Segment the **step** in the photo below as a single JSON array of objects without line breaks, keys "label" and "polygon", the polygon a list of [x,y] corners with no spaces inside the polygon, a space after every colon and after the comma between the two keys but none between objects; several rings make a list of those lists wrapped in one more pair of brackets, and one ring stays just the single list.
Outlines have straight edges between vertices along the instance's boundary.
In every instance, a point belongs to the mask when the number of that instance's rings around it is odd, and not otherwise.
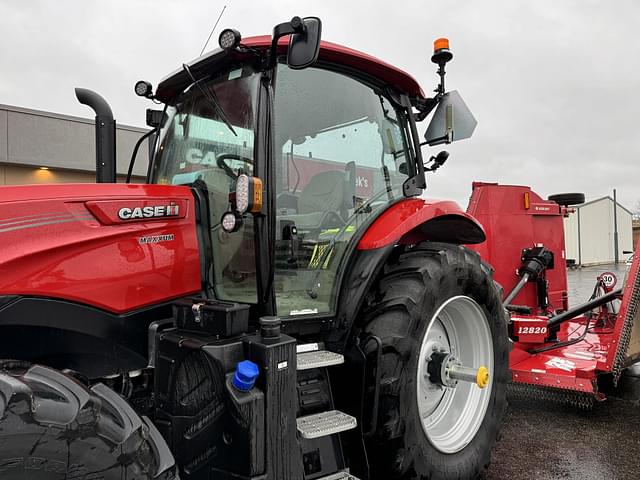
[{"label": "step", "polygon": [[357,422],[355,418],[337,410],[329,411],[297,418],[297,429],[303,439],[313,439],[335,434],[355,428],[357,426]]},{"label": "step", "polygon": [[347,472],[340,472],[316,479],[319,480],[359,480],[358,478],[354,476]]},{"label": "step", "polygon": [[297,354],[297,370],[305,370],[317,368],[322,368],[342,364],[344,363],[344,356],[338,353],[324,350],[318,350],[314,351],[310,351]]}]

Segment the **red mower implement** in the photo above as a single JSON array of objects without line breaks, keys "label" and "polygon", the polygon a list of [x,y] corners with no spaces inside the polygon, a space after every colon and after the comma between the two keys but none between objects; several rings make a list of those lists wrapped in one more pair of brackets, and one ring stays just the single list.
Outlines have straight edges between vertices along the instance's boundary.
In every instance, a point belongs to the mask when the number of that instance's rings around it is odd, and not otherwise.
[{"label": "red mower implement", "polygon": [[605,272],[596,279],[593,293],[588,302],[570,307],[568,295],[563,218],[572,213],[571,206],[585,201],[582,194],[560,194],[544,200],[528,187],[475,182],[467,212],[483,223],[487,233],[487,241],[472,247],[495,268],[494,277],[505,290],[504,304],[510,315],[509,332],[514,345],[509,358],[515,393],[553,399],[587,408],[606,397],[603,390],[609,384],[616,386],[623,369],[640,358],[640,263],[637,256],[630,266],[625,279],[618,280],[613,273]]}]

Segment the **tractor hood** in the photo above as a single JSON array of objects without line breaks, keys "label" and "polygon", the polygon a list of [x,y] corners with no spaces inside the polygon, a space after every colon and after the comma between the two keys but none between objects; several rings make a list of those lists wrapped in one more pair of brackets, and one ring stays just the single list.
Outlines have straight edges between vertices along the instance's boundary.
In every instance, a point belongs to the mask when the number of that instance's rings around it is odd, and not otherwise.
[{"label": "tractor hood", "polygon": [[8,187],[2,187],[0,199],[0,241],[3,247],[0,251],[0,296],[20,296],[53,298],[86,305],[114,313],[124,313],[200,291],[200,265],[192,194],[188,188],[158,185],[67,184]]}]

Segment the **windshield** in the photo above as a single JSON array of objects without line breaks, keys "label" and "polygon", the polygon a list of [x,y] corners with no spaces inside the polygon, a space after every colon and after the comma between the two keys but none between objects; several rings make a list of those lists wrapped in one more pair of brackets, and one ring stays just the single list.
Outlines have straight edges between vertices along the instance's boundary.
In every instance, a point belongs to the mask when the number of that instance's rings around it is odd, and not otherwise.
[{"label": "windshield", "polygon": [[208,191],[213,265],[213,279],[216,297],[225,300],[255,303],[257,298],[253,219],[247,215],[240,229],[231,233],[223,231],[220,226],[221,216],[231,209],[229,194],[235,187],[235,179],[240,171],[253,175],[254,165],[254,147],[259,75],[248,66],[228,70],[212,79],[194,84],[186,90],[168,110],[168,120],[162,130],[151,179],[153,183],[180,185],[202,180],[206,185]]},{"label": "windshield", "polygon": [[[408,150],[403,112],[395,107],[383,93],[346,75],[319,68],[295,70],[279,64],[276,80],[274,113],[276,156],[276,197],[277,217],[276,240],[275,291],[278,314],[282,316],[330,313],[334,306],[338,274],[348,242],[379,211],[402,196],[402,183],[406,178]],[[295,239],[290,233],[295,225]]]}]

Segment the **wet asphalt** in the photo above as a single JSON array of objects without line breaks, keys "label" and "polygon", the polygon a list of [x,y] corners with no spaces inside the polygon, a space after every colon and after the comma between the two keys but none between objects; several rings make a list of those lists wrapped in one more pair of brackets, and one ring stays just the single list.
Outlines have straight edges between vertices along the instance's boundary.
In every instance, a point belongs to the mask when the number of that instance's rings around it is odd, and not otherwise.
[{"label": "wet asphalt", "polygon": [[[625,372],[617,389],[609,392],[607,401],[595,405],[592,411],[581,411],[574,408],[536,400],[510,400],[502,436],[493,452],[491,465],[485,479],[531,480],[573,479],[640,480],[640,365],[636,365]],[[626,268],[623,264],[616,267],[612,265],[585,268],[569,271],[570,297],[571,305],[576,305],[588,299],[593,288],[597,275],[605,271],[613,271],[618,275],[621,286]]]}]

